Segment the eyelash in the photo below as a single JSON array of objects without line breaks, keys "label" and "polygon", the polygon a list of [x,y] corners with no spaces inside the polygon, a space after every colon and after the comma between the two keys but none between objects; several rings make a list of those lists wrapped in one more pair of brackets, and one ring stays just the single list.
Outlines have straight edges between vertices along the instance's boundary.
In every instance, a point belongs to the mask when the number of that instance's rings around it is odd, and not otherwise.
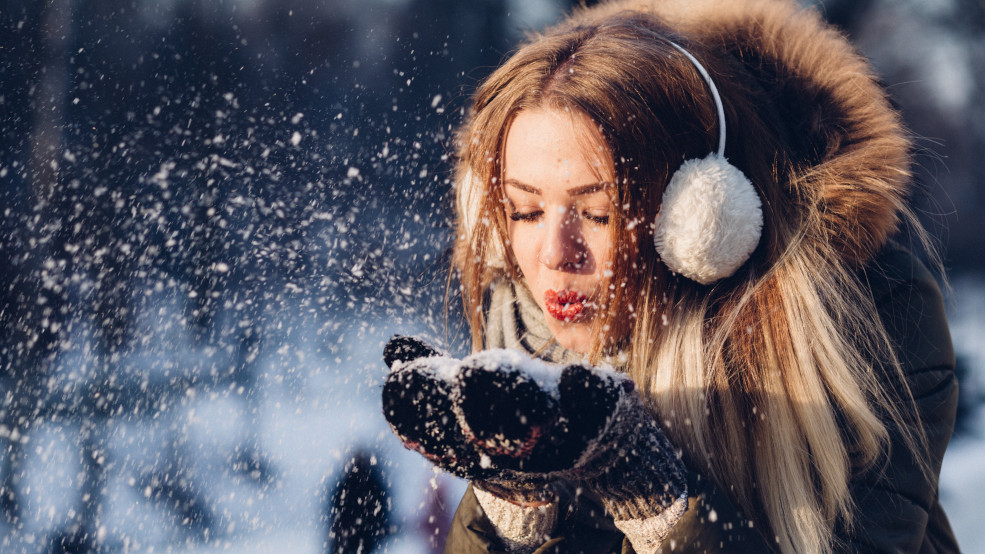
[{"label": "eyelash", "polygon": [[[512,221],[526,221],[528,222],[537,220],[543,213],[543,211],[538,211],[523,213],[514,210],[509,216]],[[586,219],[597,225],[603,226],[609,224],[609,216],[594,216],[587,212],[583,212],[582,215]]]},{"label": "eyelash", "polygon": [[594,223],[598,225],[607,225],[609,222],[609,215],[601,216],[595,216],[590,214],[584,211],[582,215]]},{"label": "eyelash", "polygon": [[512,221],[533,221],[540,217],[544,213],[541,211],[536,211],[532,212],[522,213],[518,211],[512,211],[509,216]]}]

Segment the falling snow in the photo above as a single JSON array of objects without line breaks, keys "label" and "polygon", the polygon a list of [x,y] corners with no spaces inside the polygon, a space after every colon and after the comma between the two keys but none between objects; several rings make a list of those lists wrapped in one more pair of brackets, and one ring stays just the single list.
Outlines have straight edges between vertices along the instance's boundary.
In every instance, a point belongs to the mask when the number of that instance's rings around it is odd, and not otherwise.
[{"label": "falling snow", "polygon": [[[385,531],[385,552],[424,553],[463,490],[463,483],[436,472],[390,433],[381,414],[382,347],[393,333],[428,335],[460,355],[469,348],[456,302],[444,304],[451,230],[451,170],[456,126],[468,110],[468,92],[523,33],[555,20],[562,2],[512,0],[498,7],[425,10],[410,0],[345,0],[331,3],[167,0],[91,3],[55,0],[9,3],[0,22],[0,395],[0,551],[307,552],[324,552],[336,486],[359,453],[382,475],[394,516]],[[971,431],[957,440],[945,460],[940,494],[967,552],[984,543],[978,494],[985,440]],[[978,49],[964,48],[951,37],[928,49],[935,76],[916,88],[923,99],[941,88],[948,115],[966,108]],[[985,307],[965,305],[953,314],[955,342],[972,375],[963,390],[985,392],[985,356],[980,348]],[[984,297],[979,279],[956,282],[955,297]],[[955,188],[954,204],[975,203],[969,189]],[[980,429],[982,411],[969,416]]]}]

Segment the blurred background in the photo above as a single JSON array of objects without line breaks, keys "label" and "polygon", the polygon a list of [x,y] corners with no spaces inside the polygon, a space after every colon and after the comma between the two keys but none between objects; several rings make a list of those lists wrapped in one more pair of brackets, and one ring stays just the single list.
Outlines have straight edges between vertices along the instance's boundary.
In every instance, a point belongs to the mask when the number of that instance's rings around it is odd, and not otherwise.
[{"label": "blurred background", "polygon": [[[462,353],[467,346],[454,301],[445,309],[451,206],[449,170],[451,135],[475,86],[526,33],[555,21],[572,6],[563,0],[0,0],[0,552],[166,551],[171,552],[436,552],[463,487],[399,446],[381,416],[382,344],[394,332],[426,334]],[[985,396],[985,270],[982,234],[985,200],[978,178],[985,173],[985,105],[975,102],[985,91],[985,5],[978,0],[829,0],[813,3],[872,59],[915,136],[919,148],[917,205],[943,250],[952,285],[948,300],[962,386],[959,426],[942,471],[941,496],[964,550],[985,552],[984,504],[973,494],[985,488],[982,400]]]}]

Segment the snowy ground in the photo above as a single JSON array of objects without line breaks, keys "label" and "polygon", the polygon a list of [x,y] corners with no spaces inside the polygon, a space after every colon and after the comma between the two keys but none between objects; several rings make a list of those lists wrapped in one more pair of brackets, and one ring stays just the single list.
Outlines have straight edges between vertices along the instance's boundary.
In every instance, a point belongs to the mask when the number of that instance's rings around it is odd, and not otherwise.
[{"label": "snowy ground", "polygon": [[[109,551],[212,553],[323,552],[325,499],[348,456],[361,448],[374,454],[390,483],[399,533],[385,544],[384,552],[399,554],[428,552],[420,524],[430,509],[426,499],[441,481],[447,510],[453,510],[465,486],[459,480],[436,475],[420,457],[401,448],[385,424],[379,406],[380,385],[386,370],[379,357],[385,340],[395,332],[414,333],[427,331],[410,319],[392,318],[300,325],[294,331],[271,332],[256,361],[255,394],[250,394],[234,382],[214,389],[190,389],[184,397],[150,416],[109,418],[98,423],[103,434],[101,455],[106,457],[107,479],[100,526],[101,541]],[[45,422],[29,435],[20,483],[25,500],[19,525],[13,529],[0,527],[0,552],[42,552],[42,544],[65,527],[77,508],[81,470],[78,423]],[[973,431],[954,441],[944,460],[940,495],[965,552],[985,552],[985,505],[980,496],[985,487],[985,410],[978,410]],[[956,295],[963,300],[951,312],[955,345],[976,372],[965,386],[985,391],[985,284],[956,281]],[[159,372],[186,365],[200,372],[236,363],[233,353],[194,347],[176,328],[144,329],[151,339],[177,345],[163,360],[160,353],[151,365]],[[170,477],[194,493],[206,525],[185,525],[179,510],[161,500],[154,483]],[[68,380],[87,364],[85,351],[67,351],[62,361]],[[238,461],[255,453],[262,463],[245,471]],[[135,352],[130,364],[150,363]]]},{"label": "snowy ground", "polygon": [[[985,526],[981,525],[985,517],[985,500],[982,495],[985,490],[985,441],[980,430],[978,436],[955,441],[949,448],[944,459],[941,475],[940,492],[941,500],[962,550],[967,553],[985,553]],[[985,410],[978,410],[976,429],[985,430]]]},{"label": "snowy ground", "polygon": [[[985,490],[985,409],[978,409],[972,418],[973,423],[968,433],[952,441],[944,459],[941,475],[940,496],[960,545],[965,553],[985,553],[985,500],[982,495]],[[980,279],[954,279],[954,293],[949,316],[956,352],[967,360],[971,375],[961,385],[970,392],[980,395],[985,391],[985,283]]]}]

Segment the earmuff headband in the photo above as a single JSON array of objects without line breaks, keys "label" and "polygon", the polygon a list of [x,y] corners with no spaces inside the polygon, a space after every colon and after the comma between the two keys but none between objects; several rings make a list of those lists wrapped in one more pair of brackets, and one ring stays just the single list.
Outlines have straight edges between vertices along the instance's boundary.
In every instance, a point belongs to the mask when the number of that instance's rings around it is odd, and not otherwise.
[{"label": "earmuff headband", "polygon": [[760,240],[763,222],[761,201],[753,185],[744,174],[725,159],[726,124],[723,103],[715,83],[706,69],[691,53],[672,41],[667,41],[690,61],[701,75],[710,90],[716,106],[719,124],[719,139],[718,150],[701,159],[686,160],[672,176],[665,189],[660,210],[654,223],[654,244],[663,262],[669,269],[701,284],[709,284],[732,275],[748,259]]},{"label": "earmuff headband", "polygon": [[719,125],[719,142],[717,152],[718,155],[724,157],[726,137],[726,123],[723,103],[717,88],[713,80],[703,65],[688,51],[678,44],[672,41],[667,42],[690,60],[700,74],[709,88],[716,106]]}]

